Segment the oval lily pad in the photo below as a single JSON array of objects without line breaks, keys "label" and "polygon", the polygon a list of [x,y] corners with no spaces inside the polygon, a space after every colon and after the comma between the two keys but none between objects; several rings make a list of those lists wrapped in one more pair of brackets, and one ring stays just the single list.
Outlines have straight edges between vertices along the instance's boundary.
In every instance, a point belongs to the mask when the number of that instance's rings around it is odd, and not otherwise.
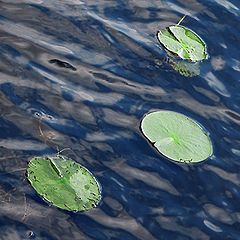
[{"label": "oval lily pad", "polygon": [[192,119],[182,114],[176,112],[161,110],[163,111],[158,111],[147,114],[143,119],[141,123],[141,127],[142,131],[145,136],[154,146],[160,153],[172,160],[179,162],[183,162],[187,163],[191,162],[194,163],[202,161],[206,159],[212,155],[213,150],[211,141],[208,135],[200,125]]},{"label": "oval lily pad", "polygon": [[27,174],[28,179],[33,187],[37,192],[40,196],[48,202],[62,209],[73,211],[83,211],[88,210],[94,207],[100,202],[101,196],[100,186],[97,181],[93,174],[89,172],[86,168],[72,160],[67,158],[59,155],[54,157],[35,157],[31,159],[28,165]]},{"label": "oval lily pad", "polygon": [[169,51],[173,53],[178,55],[180,58],[194,62],[203,60],[208,58],[207,50],[205,42],[194,32],[192,30],[180,25],[172,25],[174,26],[170,26],[165,29],[161,30],[157,33],[157,37],[159,41],[163,46],[165,48]]}]

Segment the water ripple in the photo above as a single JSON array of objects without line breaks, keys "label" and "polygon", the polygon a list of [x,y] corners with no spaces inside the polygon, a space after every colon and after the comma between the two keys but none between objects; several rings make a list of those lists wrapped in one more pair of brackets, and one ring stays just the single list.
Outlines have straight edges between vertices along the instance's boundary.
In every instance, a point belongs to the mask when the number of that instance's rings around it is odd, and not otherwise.
[{"label": "water ripple", "polygon": [[[0,124],[1,128],[0,143],[0,240],[28,239],[33,236],[37,239],[95,239],[99,240],[114,239],[134,240],[167,239],[185,240],[190,239],[222,239],[235,240],[239,239],[240,210],[239,206],[240,192],[239,158],[240,140],[239,130],[240,114],[240,99],[238,90],[240,65],[239,58],[239,4],[235,1],[202,1],[192,0],[154,1],[119,1],[41,0],[37,1],[27,0],[2,0],[0,6],[0,58]],[[60,151],[87,167],[96,175],[102,186],[102,201],[97,209],[83,213],[69,213],[48,205],[35,192],[26,181],[25,172],[29,159],[35,155],[55,154]],[[181,112],[199,121],[210,134],[214,145],[214,155],[206,162],[196,165],[178,165],[167,160],[156,152],[143,137],[138,125],[146,112],[158,109],[166,109]],[[207,42],[210,59],[200,63],[200,75],[192,78],[187,78],[180,75],[169,66],[166,54],[159,44],[155,35],[159,29],[178,22],[184,14],[188,15],[183,23],[198,33]]]}]

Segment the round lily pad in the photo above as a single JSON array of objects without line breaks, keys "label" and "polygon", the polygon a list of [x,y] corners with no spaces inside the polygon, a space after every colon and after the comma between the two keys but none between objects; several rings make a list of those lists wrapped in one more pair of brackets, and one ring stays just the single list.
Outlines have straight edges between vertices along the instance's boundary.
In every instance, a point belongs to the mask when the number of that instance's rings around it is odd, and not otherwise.
[{"label": "round lily pad", "polygon": [[141,123],[141,128],[144,135],[154,146],[160,153],[172,160],[179,162],[192,163],[196,163],[202,161],[206,159],[212,155],[213,149],[211,141],[207,133],[197,122],[190,118],[182,114],[176,112],[161,110],[163,111],[158,111],[147,114],[143,119]]},{"label": "round lily pad", "polygon": [[180,25],[173,25],[161,30],[157,33],[157,37],[159,41],[163,46],[165,48],[169,51],[173,53],[178,55],[180,58],[194,62],[200,61],[208,58],[206,43],[193,31],[192,30]]},{"label": "round lily pad", "polygon": [[72,160],[67,158],[59,155],[54,157],[35,157],[31,159],[28,165],[27,173],[27,177],[32,186],[43,199],[57,207],[67,210],[72,211],[84,211],[96,207],[99,202],[101,198],[101,193],[100,186],[97,181],[93,174],[89,172],[86,168]]}]

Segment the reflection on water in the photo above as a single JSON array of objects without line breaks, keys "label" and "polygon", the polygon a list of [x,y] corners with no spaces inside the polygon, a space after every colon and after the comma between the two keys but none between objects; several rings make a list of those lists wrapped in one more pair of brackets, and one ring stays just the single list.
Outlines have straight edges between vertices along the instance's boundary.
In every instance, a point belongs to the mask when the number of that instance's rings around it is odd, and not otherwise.
[{"label": "reflection on water", "polygon": [[[6,240],[31,239],[85,239],[132,239],[168,239],[184,240],[191,239],[223,239],[234,240],[239,239],[240,209],[239,205],[240,193],[239,157],[240,141],[239,123],[240,119],[239,109],[240,97],[238,89],[240,65],[238,53],[239,39],[239,3],[235,1],[198,1],[194,0],[158,1],[115,1],[43,0],[39,1],[25,0],[2,0],[0,6],[1,10],[0,21],[0,107],[1,111],[0,160],[0,239]],[[26,181],[25,172],[28,160],[35,155],[54,154],[65,148],[71,148],[63,152],[91,170],[97,177],[103,188],[103,198],[98,208],[84,213],[71,213],[57,209],[41,200]],[[139,129],[139,123],[145,113],[157,109],[165,109],[178,111],[188,115],[203,124],[210,133],[214,144],[214,155],[209,161],[196,165],[178,165],[169,161],[158,155],[142,136]],[[183,23],[199,34],[208,45],[209,59],[201,63],[197,73],[190,78],[178,74],[166,60],[167,56],[155,37],[156,31],[176,22],[185,14],[189,15]]]}]

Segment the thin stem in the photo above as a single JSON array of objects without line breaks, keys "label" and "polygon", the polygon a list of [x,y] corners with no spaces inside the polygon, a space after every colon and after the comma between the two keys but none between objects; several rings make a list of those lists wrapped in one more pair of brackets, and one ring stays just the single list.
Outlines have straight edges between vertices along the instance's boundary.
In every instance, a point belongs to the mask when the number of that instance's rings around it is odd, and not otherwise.
[{"label": "thin stem", "polygon": [[70,149],[72,148],[65,148],[61,150],[59,150],[58,146],[57,148],[57,152],[58,150],[57,155],[57,156],[61,154],[63,152],[67,150],[73,151]]},{"label": "thin stem", "polygon": [[178,25],[180,25],[183,20],[185,19],[186,15],[184,15],[179,21],[177,24]]}]

